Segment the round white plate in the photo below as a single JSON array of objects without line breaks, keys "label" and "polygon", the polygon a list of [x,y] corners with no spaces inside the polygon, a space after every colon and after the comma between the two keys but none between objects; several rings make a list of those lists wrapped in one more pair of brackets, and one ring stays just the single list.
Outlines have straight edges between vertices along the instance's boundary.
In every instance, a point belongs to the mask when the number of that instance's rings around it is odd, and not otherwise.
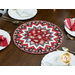
[{"label": "round white plate", "polygon": [[[55,51],[50,53],[49,53],[43,57],[42,61],[41,62],[41,66],[66,66],[66,64],[61,61],[61,56],[64,52],[65,54],[65,51]],[[75,66],[75,56],[74,55],[70,53],[70,54],[72,58],[70,64],[71,66]]]},{"label": "round white plate", "polygon": [[34,9],[34,12],[32,12],[33,14],[29,16],[23,17],[20,16],[16,11],[16,9],[9,9],[8,11],[8,15],[12,18],[19,20],[25,20],[29,19],[33,17],[37,14],[37,9]]},{"label": "round white plate", "polygon": [[67,33],[75,37],[75,31],[70,31],[64,24],[64,27]]},{"label": "round white plate", "polygon": [[[0,35],[2,35],[7,38],[8,44],[10,44],[11,38],[8,32],[5,31],[0,29]],[[0,46],[0,50],[1,50],[7,47],[8,46],[4,47]]]}]

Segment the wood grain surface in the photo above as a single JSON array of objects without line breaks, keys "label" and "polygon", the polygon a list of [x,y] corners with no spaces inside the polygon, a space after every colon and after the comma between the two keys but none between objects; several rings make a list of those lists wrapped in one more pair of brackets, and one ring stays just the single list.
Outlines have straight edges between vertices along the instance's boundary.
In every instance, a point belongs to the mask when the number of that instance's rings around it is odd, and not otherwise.
[{"label": "wood grain surface", "polygon": [[[39,66],[41,65],[41,61],[42,59],[46,54],[39,55],[31,54],[21,51],[20,49],[16,47],[13,41],[13,33],[16,28],[22,24],[20,23],[16,25],[15,25],[12,23],[1,19],[3,18],[1,16],[0,21],[0,29],[7,30],[5,31],[10,31],[11,33],[10,32],[11,37],[11,41],[10,45],[6,48],[4,50],[0,51],[0,66]],[[74,40],[70,40],[67,36],[66,34],[67,34],[64,29],[64,22],[65,18],[75,18],[75,10],[73,9],[74,10],[70,9],[56,9],[55,11],[52,9],[38,9],[38,11],[37,15],[33,18],[25,21],[24,19],[24,23],[25,22],[36,20],[41,20],[51,22],[55,24],[60,27],[63,32],[64,36],[64,39],[62,45],[57,49],[62,49],[60,48],[65,47],[69,48],[69,50],[74,51],[75,51],[75,42]],[[6,12],[5,16],[9,17],[7,13]]]}]

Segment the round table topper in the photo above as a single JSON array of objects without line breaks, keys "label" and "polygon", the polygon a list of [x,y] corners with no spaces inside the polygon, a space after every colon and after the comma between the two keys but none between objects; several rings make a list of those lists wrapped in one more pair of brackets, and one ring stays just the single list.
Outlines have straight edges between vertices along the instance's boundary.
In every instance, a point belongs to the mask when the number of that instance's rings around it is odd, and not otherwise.
[{"label": "round table topper", "polygon": [[57,49],[61,44],[63,40],[63,34],[60,28],[54,24],[50,22],[42,21],[32,21],[25,23],[19,26],[14,32],[13,36],[13,40],[16,46],[22,50],[29,53],[37,54],[41,54],[51,52]]}]

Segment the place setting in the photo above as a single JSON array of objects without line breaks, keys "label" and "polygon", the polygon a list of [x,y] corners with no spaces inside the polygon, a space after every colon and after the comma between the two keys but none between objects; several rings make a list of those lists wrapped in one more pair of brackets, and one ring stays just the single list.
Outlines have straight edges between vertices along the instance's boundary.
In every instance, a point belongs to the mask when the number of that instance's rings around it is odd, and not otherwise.
[{"label": "place setting", "polygon": [[11,18],[19,20],[27,20],[33,18],[37,13],[37,9],[9,9],[8,12],[8,14]]},{"label": "place setting", "polygon": [[22,21],[30,19],[34,17],[35,17],[35,16],[37,13],[37,9],[8,9],[8,13],[9,17],[3,15],[2,18],[2,20],[7,20],[5,21],[11,22],[15,25],[19,24],[23,24],[24,22]]},{"label": "place setting", "polygon": [[[10,45],[11,39],[10,32],[3,30],[1,26],[0,29],[1,27],[0,32],[0,51],[4,50],[4,49]],[[6,13],[7,9],[1,9],[0,12],[0,17],[4,17],[2,16]]]},{"label": "place setting", "polygon": [[61,48],[63,49],[55,51],[51,53],[46,54],[43,58],[41,62],[41,66],[75,66],[75,55],[74,55],[68,51],[68,48],[64,47]]},{"label": "place setting", "polygon": [[75,18],[66,18],[64,22],[65,26],[64,24],[64,28],[67,33],[67,37],[72,40],[75,40]]}]

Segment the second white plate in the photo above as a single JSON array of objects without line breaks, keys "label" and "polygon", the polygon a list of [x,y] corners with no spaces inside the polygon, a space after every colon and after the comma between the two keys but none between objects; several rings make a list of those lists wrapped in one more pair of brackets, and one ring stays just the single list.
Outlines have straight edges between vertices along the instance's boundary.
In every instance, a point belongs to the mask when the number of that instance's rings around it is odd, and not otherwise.
[{"label": "second white plate", "polygon": [[[64,52],[65,54],[65,51],[56,51],[49,53],[44,56],[41,62],[41,66],[66,66],[66,64],[61,61],[61,56]],[[70,53],[70,54],[72,58],[71,62],[70,63],[71,66],[75,66],[75,56],[74,55]]]},{"label": "second white plate", "polygon": [[33,17],[37,14],[37,9],[34,9],[33,14],[29,16],[25,17],[21,17],[16,11],[16,9],[9,9],[8,11],[8,15],[12,18],[19,20],[25,20],[29,19]]},{"label": "second white plate", "polygon": [[[0,34],[7,38],[8,44],[10,44],[11,38],[8,32],[5,31],[0,29]],[[4,47],[0,46],[0,50],[1,50],[7,47],[8,46]]]}]

